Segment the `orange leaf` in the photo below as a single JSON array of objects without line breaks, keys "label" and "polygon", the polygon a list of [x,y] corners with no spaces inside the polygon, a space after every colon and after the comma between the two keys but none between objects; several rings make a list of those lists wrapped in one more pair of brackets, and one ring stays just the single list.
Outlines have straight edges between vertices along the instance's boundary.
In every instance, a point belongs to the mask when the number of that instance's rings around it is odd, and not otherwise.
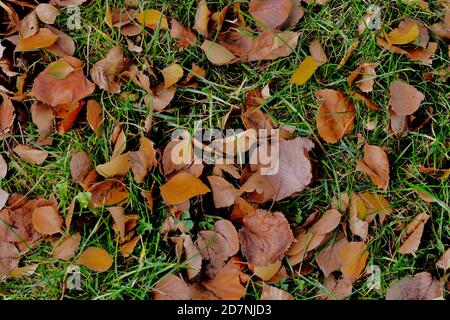
[{"label": "orange leaf", "polygon": [[50,47],[55,43],[58,38],[59,37],[47,28],[40,28],[37,34],[25,39],[20,38],[16,47],[16,51],[28,51],[33,50]]},{"label": "orange leaf", "polygon": [[51,235],[57,233],[63,233],[61,228],[64,221],[59,214],[56,209],[52,206],[44,206],[42,207],[35,208],[32,214],[32,218],[33,228],[40,233],[46,235]]},{"label": "orange leaf", "polygon": [[104,272],[110,269],[113,263],[113,259],[105,249],[96,247],[89,247],[80,255],[76,262],[79,264],[84,266],[91,270],[99,272]]},{"label": "orange leaf", "polygon": [[210,192],[210,190],[201,180],[190,174],[184,172],[180,172],[169,180],[169,181],[160,187],[161,194],[166,204],[175,205],[183,202],[193,197],[204,194]]}]

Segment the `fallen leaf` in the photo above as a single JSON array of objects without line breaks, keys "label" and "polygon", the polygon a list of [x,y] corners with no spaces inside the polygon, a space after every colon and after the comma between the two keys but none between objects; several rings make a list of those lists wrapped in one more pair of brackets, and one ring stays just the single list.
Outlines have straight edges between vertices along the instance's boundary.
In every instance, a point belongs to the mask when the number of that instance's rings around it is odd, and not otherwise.
[{"label": "fallen leaf", "polygon": [[87,119],[88,123],[91,128],[97,135],[99,137],[102,135],[103,131],[103,112],[102,108],[98,102],[94,100],[89,100],[87,103]]},{"label": "fallen leaf", "polygon": [[362,92],[366,93],[373,92],[374,80],[376,76],[375,69],[378,64],[374,63],[363,63],[362,65],[352,72],[348,78],[348,83],[351,87],[356,80],[355,86],[359,88]]},{"label": "fallen leaf", "polygon": [[305,59],[295,71],[291,78],[290,82],[298,85],[302,85],[306,83],[312,76],[319,66],[319,64],[313,57],[309,56],[305,58]]},{"label": "fallen leaf", "polygon": [[436,263],[436,267],[437,267],[444,270],[446,272],[450,267],[450,248],[448,248],[445,252],[439,259]]},{"label": "fallen leaf", "polygon": [[165,87],[166,89],[173,86],[174,85],[183,77],[184,73],[182,67],[178,64],[172,64],[165,68],[161,71],[163,75],[164,79]]},{"label": "fallen leaf", "polygon": [[51,46],[46,48],[46,50],[50,51],[50,52],[59,57],[72,56],[74,55],[76,49],[74,40],[68,35],[57,29],[51,26],[47,26],[48,29],[58,36],[58,38],[55,43]]},{"label": "fallen leaf", "polygon": [[367,245],[363,242],[350,242],[343,244],[339,252],[339,257],[341,261],[341,271],[344,277],[352,283],[357,280],[362,272],[365,268],[367,260],[369,253],[367,250]]},{"label": "fallen leaf", "polygon": [[262,29],[268,28],[270,29],[274,29],[282,24],[287,19],[290,13],[294,3],[289,0],[251,0],[249,6],[249,13],[257,20],[257,24],[263,23]]},{"label": "fallen leaf", "polygon": [[58,38],[59,37],[47,28],[40,28],[38,32],[34,35],[30,37],[26,38],[20,38],[18,42],[16,47],[16,51],[20,52],[21,51],[27,51],[36,50],[49,47],[55,43]]},{"label": "fallen leaf", "polygon": [[389,105],[392,111],[397,115],[401,115],[403,116],[410,115],[417,111],[425,97],[423,93],[422,93],[412,86],[404,82],[400,81],[393,81],[390,86],[390,96]]},{"label": "fallen leaf", "polygon": [[12,128],[15,118],[15,110],[13,105],[10,99],[7,95],[2,92],[0,92],[0,94],[3,100],[1,104],[0,105],[0,137],[1,137],[5,134],[11,132]]},{"label": "fallen leaf", "polygon": [[54,24],[58,15],[59,15],[59,10],[54,6],[50,4],[46,3],[41,3],[36,6],[35,11],[39,20],[46,24]]},{"label": "fallen leaf", "polygon": [[277,273],[282,265],[281,260],[278,260],[273,263],[269,264],[266,266],[255,266],[253,269],[253,273],[262,280],[265,281],[270,281]]},{"label": "fallen leaf", "polygon": [[200,47],[204,52],[208,60],[212,63],[216,65],[221,65],[233,63],[236,61],[236,56],[223,46],[217,43],[207,40],[206,39]]},{"label": "fallen leaf", "polygon": [[153,288],[154,300],[191,300],[192,298],[191,290],[187,285],[184,280],[177,276],[173,275],[169,275],[162,280],[158,282],[156,286]]},{"label": "fallen leaf", "polygon": [[316,262],[326,278],[333,272],[339,270],[341,267],[341,260],[339,254],[343,246],[348,243],[347,239],[344,237],[342,238],[320,252],[316,259]]},{"label": "fallen leaf", "polygon": [[356,114],[355,106],[348,100],[341,91],[339,91],[328,89],[317,91],[316,96],[320,103],[319,109],[316,118],[316,122],[319,134],[326,142],[333,144],[337,143],[343,136],[351,131],[354,125],[354,121]]},{"label": "fallen leaf", "polygon": [[129,158],[129,153],[124,153],[126,154],[119,155],[113,158],[108,162],[104,164],[96,166],[96,171],[101,175],[106,178],[110,178],[116,176],[123,176],[127,175],[131,167],[130,156]]},{"label": "fallen leaf", "polygon": [[9,197],[9,193],[8,193],[2,189],[0,189],[0,210],[4,208],[5,204],[6,204]]},{"label": "fallen leaf", "polygon": [[190,198],[210,192],[210,189],[197,178],[191,174],[183,172],[180,172],[171,178],[170,180],[160,187],[161,195],[165,203],[171,205],[175,205],[183,202],[190,199]]},{"label": "fallen leaf", "polygon": [[76,183],[82,183],[92,169],[92,163],[88,155],[84,152],[76,152],[72,157],[70,164],[70,169],[71,173],[72,181]]},{"label": "fallen leaf", "polygon": [[352,291],[352,284],[349,280],[344,277],[338,279],[334,278],[336,277],[332,274],[324,278],[324,286],[326,290],[319,289],[318,295],[319,293],[318,300],[343,300],[351,295]]},{"label": "fallen leaf", "polygon": [[284,290],[268,285],[264,283],[262,286],[262,293],[260,299],[261,300],[294,300],[294,297],[289,293]]},{"label": "fallen leaf", "polygon": [[9,276],[13,278],[17,278],[20,279],[27,277],[28,277],[34,274],[36,270],[39,265],[37,264],[31,264],[33,265],[28,265],[21,267],[15,269],[10,272]]},{"label": "fallen leaf", "polygon": [[135,152],[131,152],[129,155],[131,163],[131,167],[134,177],[135,181],[138,183],[142,183],[147,175],[153,167],[157,165],[156,152],[153,146],[153,142],[143,136],[142,136],[140,140],[140,147],[139,151]]},{"label": "fallen leaf", "polygon": [[239,232],[239,237],[241,244],[241,249],[242,253],[247,259],[250,264],[257,266],[266,266],[284,257],[284,255],[289,248],[294,239],[290,226],[283,213],[279,212],[274,213],[259,209],[254,213],[243,218],[244,226]]},{"label": "fallen leaf", "polygon": [[51,206],[43,206],[41,207],[35,208],[32,214],[32,218],[33,228],[40,233],[46,235],[51,235],[57,233],[62,233],[62,226],[64,221],[59,214],[55,207]]},{"label": "fallen leaf", "polygon": [[115,226],[119,234],[121,243],[122,242],[124,242],[125,236],[125,209],[122,207],[109,207],[108,210],[112,217],[115,223]]},{"label": "fallen leaf", "polygon": [[119,205],[127,203],[128,191],[125,185],[121,181],[113,179],[109,179],[104,181],[93,184],[88,190],[91,194],[90,207],[96,208],[100,207],[104,205]]},{"label": "fallen leaf", "polygon": [[34,148],[18,144],[13,150],[13,152],[17,154],[22,160],[29,163],[29,164],[36,165],[41,165],[45,161],[48,156],[48,154],[46,151],[35,149]]},{"label": "fallen leaf", "polygon": [[90,72],[91,77],[95,84],[96,84],[102,89],[107,91],[112,94],[120,93],[120,83],[118,77],[119,74],[127,69],[128,65],[127,61],[124,57],[120,45],[117,45],[110,49],[105,58],[95,63]]},{"label": "fallen leaf", "polygon": [[137,244],[141,238],[141,236],[140,235],[135,237],[129,241],[123,244],[120,248],[120,252],[124,258],[131,256]]},{"label": "fallen leaf", "polygon": [[400,24],[398,28],[393,29],[390,33],[384,35],[387,42],[391,45],[401,45],[410,43],[414,41],[418,38],[419,34],[419,28],[415,22]]},{"label": "fallen leaf", "polygon": [[166,17],[159,11],[152,9],[148,9],[143,11],[139,12],[136,18],[138,22],[146,27],[156,30],[159,28],[162,29],[168,29],[168,23]]},{"label": "fallen leaf", "polygon": [[0,277],[7,276],[18,266],[19,262],[19,251],[15,245],[8,242],[0,241]]},{"label": "fallen leaf", "polygon": [[227,263],[217,274],[213,279],[201,282],[202,284],[216,296],[220,299],[227,300],[237,300],[241,299],[244,295],[246,290],[244,286],[242,285],[240,280],[241,272],[238,268],[234,267]]},{"label": "fallen leaf", "polygon": [[241,192],[223,178],[215,176],[208,176],[208,180],[210,184],[213,195],[214,203],[216,208],[222,208],[231,206],[234,202],[236,198],[240,196]]},{"label": "fallen leaf", "polygon": [[6,177],[8,170],[8,166],[2,155],[0,153],[0,181]]},{"label": "fallen leaf", "polygon": [[309,49],[311,56],[315,61],[319,66],[328,62],[328,58],[323,48],[321,43],[316,39],[311,42]]},{"label": "fallen leaf", "polygon": [[298,40],[300,33],[296,32],[288,31],[279,32],[279,33],[268,30],[261,33],[257,38],[252,41],[252,44],[248,54],[247,60],[251,62],[253,61],[270,60],[288,56],[293,52],[294,52],[297,47]]},{"label": "fallen leaf", "polygon": [[421,213],[416,216],[412,222],[408,225],[406,229],[406,233],[403,237],[402,245],[399,250],[399,253],[404,254],[414,254],[418,249],[423,235],[424,227],[426,223],[430,217],[427,213]]},{"label": "fallen leaf", "polygon": [[53,257],[66,261],[73,259],[74,256],[79,247],[81,241],[81,237],[80,233],[76,233],[66,238],[61,242],[54,247],[53,252]]},{"label": "fallen leaf", "polygon": [[211,13],[208,8],[207,1],[205,0],[200,0],[198,3],[196,11],[194,27],[193,28],[200,34],[204,36],[208,35],[208,24]]},{"label": "fallen leaf", "polygon": [[89,247],[81,253],[76,262],[76,263],[84,266],[91,270],[98,272],[104,272],[110,269],[113,263],[113,259],[110,255],[105,249],[97,247]]},{"label": "fallen leaf", "polygon": [[185,262],[188,268],[186,270],[189,281],[193,279],[200,273],[202,264],[202,256],[200,252],[194,243],[189,235],[184,234],[180,236],[183,241],[183,246],[185,253]]},{"label": "fallen leaf", "polygon": [[173,38],[178,40],[177,42],[177,46],[180,47],[189,47],[194,45],[197,41],[197,37],[189,28],[185,27],[175,19],[171,19],[171,25],[170,36]]},{"label": "fallen leaf", "polygon": [[386,153],[382,148],[375,146],[366,144],[363,149],[364,153],[364,157],[363,160],[358,161],[356,168],[357,171],[362,172],[368,175],[376,186],[381,189],[387,190],[389,183],[389,162]]},{"label": "fallen leaf", "polygon": [[83,73],[82,68],[83,63],[78,59],[71,57],[65,57],[60,59],[70,64],[75,70],[63,79],[59,79],[50,75],[48,72],[47,68],[36,77],[34,81],[31,93],[36,99],[50,105],[50,106],[54,107],[58,105],[75,103],[92,94],[95,88],[94,84],[87,80]]},{"label": "fallen leaf", "polygon": [[147,95],[145,100],[147,105],[155,111],[159,112],[164,110],[165,108],[169,106],[169,105],[173,99],[176,93],[176,87],[164,88],[164,84],[156,87],[154,96]]},{"label": "fallen leaf", "polygon": [[54,116],[52,108],[44,103],[36,102],[31,106],[30,110],[33,122],[37,127],[39,131],[39,137],[36,143],[42,146],[51,144],[52,140],[50,136],[54,128],[54,122],[55,116]]},{"label": "fallen leaf", "polygon": [[386,295],[386,300],[439,300],[443,299],[442,284],[437,280],[428,272],[422,272],[412,276],[408,276],[393,282],[387,290]]},{"label": "fallen leaf", "polygon": [[347,62],[349,60],[353,53],[359,45],[359,40],[354,40],[346,52],[344,56],[337,66],[336,70],[340,70]]}]

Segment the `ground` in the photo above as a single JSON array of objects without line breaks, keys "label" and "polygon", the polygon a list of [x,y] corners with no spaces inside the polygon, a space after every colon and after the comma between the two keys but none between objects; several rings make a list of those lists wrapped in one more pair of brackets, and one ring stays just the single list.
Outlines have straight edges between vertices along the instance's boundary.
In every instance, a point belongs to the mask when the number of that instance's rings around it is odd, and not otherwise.
[{"label": "ground", "polygon": [[[315,180],[311,186],[293,198],[266,205],[262,208],[284,212],[291,223],[302,223],[314,210],[325,211],[336,193],[347,191],[377,191],[367,176],[355,171],[356,162],[362,158],[361,140],[388,149],[391,182],[384,196],[391,202],[394,212],[385,223],[370,230],[368,263],[381,267],[381,290],[368,290],[365,278],[355,283],[351,299],[383,299],[387,288],[393,280],[425,270],[440,278],[444,274],[435,267],[437,257],[441,256],[450,243],[450,190],[447,180],[434,179],[415,171],[409,176],[408,165],[448,168],[450,123],[449,86],[444,82],[423,80],[422,74],[445,66],[450,62],[445,42],[441,41],[431,67],[410,61],[377,46],[375,32],[366,32],[359,38],[360,44],[344,68],[337,70],[337,65],[358,35],[358,24],[370,4],[380,5],[382,12],[382,30],[388,31],[406,17],[418,18],[428,25],[442,20],[442,12],[429,1],[430,9],[422,9],[405,1],[350,0],[346,1],[332,1],[322,6],[307,6],[304,17],[293,30],[302,32],[295,54],[272,61],[215,66],[208,61],[199,47],[178,50],[168,32],[163,30],[158,34],[144,33],[142,39],[143,52],[128,54],[138,66],[148,61],[157,71],[176,61],[189,71],[192,62],[206,69],[206,78],[196,89],[180,88],[168,112],[155,113],[150,138],[162,149],[169,140],[171,131],[177,128],[193,128],[195,119],[216,128],[232,105],[242,106],[248,90],[263,87],[270,82],[272,96],[261,109],[275,121],[295,127],[295,135],[311,138],[316,144],[311,154],[317,168]],[[74,219],[75,229],[83,233],[81,248],[100,245],[115,257],[113,268],[101,274],[82,267],[81,291],[62,290],[67,268],[72,263],[51,258],[52,244],[44,242],[27,254],[22,264],[39,264],[34,275],[23,279],[13,279],[0,283],[0,298],[6,299],[150,299],[153,286],[166,274],[179,272],[184,266],[177,263],[173,245],[162,240],[160,228],[168,213],[160,198],[155,199],[154,211],[150,212],[140,196],[141,191],[156,188],[165,181],[155,168],[143,184],[135,184],[131,172],[125,180],[130,189],[130,200],[126,209],[142,216],[137,230],[143,239],[129,259],[120,257],[117,242],[111,230],[108,211],[77,208]],[[96,165],[106,162],[112,151],[108,140],[115,126],[121,122],[134,144],[143,128],[146,111],[134,103],[97,89],[93,97],[101,103],[108,119],[104,133],[99,139],[86,124],[78,124],[64,135],[54,135],[54,145],[45,148],[51,155],[43,166],[31,166],[17,158],[9,164],[11,174],[0,183],[0,188],[10,192],[22,192],[31,196],[56,197],[64,214],[72,199],[82,192],[81,187],[71,182],[70,159],[74,151],[86,151]],[[363,62],[378,62],[373,102],[381,107],[379,111],[373,111],[356,101],[357,115],[354,129],[335,145],[327,144],[318,136],[315,119],[318,107],[314,92],[327,88],[349,91],[346,76]],[[58,18],[56,25],[73,37],[77,45],[76,56],[87,62],[85,69],[103,57],[110,48],[122,40],[117,30],[112,30],[103,22],[107,5],[121,6],[121,1],[93,0],[81,6],[82,29],[69,31],[65,26],[67,15],[65,10]],[[425,127],[400,139],[389,138],[385,130],[389,122],[388,103],[390,82],[401,78],[427,95],[420,111],[432,118]],[[308,45],[315,38],[322,43],[330,61],[319,69],[306,85],[298,86],[288,82],[294,70],[308,53]],[[398,227],[411,221],[414,215],[425,211],[432,217],[426,225],[421,245],[415,255],[400,255],[395,252],[400,247]],[[297,299],[314,299],[323,281],[321,271],[317,268],[306,276],[300,275],[273,285],[288,291]],[[148,3],[145,7],[161,10],[166,16],[175,18],[186,26],[193,27],[196,1],[162,0]],[[190,216],[194,223],[192,234],[208,226],[219,216],[227,217],[229,210],[216,211],[213,206],[193,205]],[[34,141],[38,135],[36,127],[31,125],[12,139],[19,142]],[[247,299],[258,299],[261,290],[257,280],[252,279],[247,286]],[[423,189],[435,195],[440,201],[426,204],[414,191]],[[51,55],[44,55],[33,67],[40,69],[54,59]],[[237,115],[230,118],[229,127],[242,128],[241,118]],[[140,92],[140,88],[130,82],[121,91]],[[375,129],[370,131],[365,127],[369,121],[376,121]],[[213,2],[221,9],[228,1],[219,0]],[[2,153],[7,151],[7,143],[2,141]]]}]

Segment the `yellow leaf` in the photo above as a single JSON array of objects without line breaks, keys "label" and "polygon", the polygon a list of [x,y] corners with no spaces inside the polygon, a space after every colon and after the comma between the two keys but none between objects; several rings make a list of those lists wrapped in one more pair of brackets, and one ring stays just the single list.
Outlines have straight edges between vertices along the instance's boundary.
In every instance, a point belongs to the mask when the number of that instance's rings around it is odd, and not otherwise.
[{"label": "yellow leaf", "polygon": [[102,272],[106,271],[111,268],[113,262],[112,258],[107,251],[101,248],[95,247],[90,247],[84,251],[77,260],[77,263],[84,266],[93,271]]},{"label": "yellow leaf", "polygon": [[25,39],[20,38],[16,47],[16,51],[28,51],[33,50],[50,47],[55,43],[58,38],[59,37],[47,28],[40,28],[37,34]]},{"label": "yellow leaf", "polygon": [[291,82],[298,85],[302,85],[308,81],[312,76],[319,66],[319,64],[315,61],[313,57],[309,56],[305,58],[305,59],[296,70],[293,75],[290,81]]},{"label": "yellow leaf", "polygon": [[264,281],[268,281],[274,277],[277,273],[281,266],[281,262],[282,261],[278,260],[273,263],[266,266],[255,266],[253,270],[253,273]]},{"label": "yellow leaf", "polygon": [[419,35],[419,29],[417,25],[418,24],[411,24],[409,28],[407,29],[403,29],[397,28],[393,30],[388,34],[384,34],[387,41],[390,45],[401,45],[410,43],[417,39]]},{"label": "yellow leaf", "polygon": [[143,11],[138,14],[137,18],[138,22],[142,24],[146,27],[148,27],[154,30],[158,29],[158,24],[160,29],[168,29],[168,23],[166,17],[159,11],[153,9],[149,9]]},{"label": "yellow leaf", "polygon": [[130,170],[131,166],[129,155],[128,153],[121,155],[117,156],[110,161],[104,164],[96,166],[96,170],[98,173],[106,178],[117,176],[123,176],[127,175],[128,171]]},{"label": "yellow leaf", "polygon": [[210,192],[210,190],[201,180],[194,176],[188,173],[184,172],[180,172],[169,180],[169,181],[160,187],[161,194],[165,203],[172,205],[178,204],[183,202],[193,197],[204,194]]},{"label": "yellow leaf", "polygon": [[183,70],[181,66],[177,64],[172,64],[162,70],[162,73],[164,78],[165,88],[169,88],[175,84],[182,78],[184,74]]}]

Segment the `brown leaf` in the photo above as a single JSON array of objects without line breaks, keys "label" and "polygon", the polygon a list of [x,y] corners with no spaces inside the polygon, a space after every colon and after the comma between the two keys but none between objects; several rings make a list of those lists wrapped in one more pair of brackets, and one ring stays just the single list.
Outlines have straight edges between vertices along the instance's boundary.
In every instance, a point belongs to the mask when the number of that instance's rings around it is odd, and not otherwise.
[{"label": "brown leaf", "polygon": [[352,130],[356,113],[354,105],[346,98],[342,92],[329,89],[317,91],[316,96],[320,103],[319,109],[316,118],[316,122],[319,134],[326,142],[333,144],[337,143],[344,135]]},{"label": "brown leaf", "polygon": [[2,92],[0,92],[0,94],[3,100],[1,104],[0,105],[0,137],[1,137],[6,133],[7,133],[11,132],[15,117],[15,112],[14,107],[10,99],[7,95]]},{"label": "brown leaf", "polygon": [[443,299],[442,284],[437,280],[428,272],[422,272],[412,276],[408,276],[393,282],[387,290],[386,295],[386,300],[439,300]]},{"label": "brown leaf", "polygon": [[15,245],[8,242],[0,241],[0,277],[6,276],[18,266],[19,262],[19,252],[16,246]]},{"label": "brown leaf", "polygon": [[135,237],[129,241],[125,243],[120,247],[120,251],[123,257],[126,257],[124,258],[131,256],[137,244],[141,238],[141,236],[140,235]]},{"label": "brown leaf", "polygon": [[131,167],[130,156],[129,158],[129,153],[124,153],[126,154],[119,155],[113,158],[108,162],[104,164],[96,166],[96,171],[101,175],[106,178],[110,178],[116,176],[123,176],[127,175]]},{"label": "brown leaf", "polygon": [[292,4],[292,8],[287,19],[284,21],[280,27],[281,30],[288,29],[286,28],[294,27],[304,15],[304,10],[302,6],[301,5],[301,0],[290,0]]},{"label": "brown leaf", "polygon": [[252,43],[251,49],[248,53],[248,61],[252,61],[271,60],[283,57],[289,56],[297,47],[298,39],[300,34],[298,32],[286,31],[278,33],[268,30],[261,33]]},{"label": "brown leaf", "polygon": [[328,62],[328,58],[323,48],[321,43],[316,39],[312,41],[310,45],[309,50],[313,59],[319,64],[321,65],[326,63]]},{"label": "brown leaf", "polygon": [[51,235],[57,233],[62,233],[62,226],[64,221],[59,214],[55,207],[51,206],[43,206],[41,207],[35,208],[32,214],[32,218],[33,228],[40,233],[46,235]]},{"label": "brown leaf", "polygon": [[390,96],[389,105],[392,111],[397,115],[401,115],[403,116],[410,115],[417,111],[425,97],[423,93],[422,93],[412,86],[404,82],[398,80],[391,83],[390,88]]},{"label": "brown leaf", "polygon": [[54,24],[54,23],[56,19],[59,14],[59,10],[57,8],[50,4],[46,3],[41,3],[36,6],[35,11],[39,20],[46,24]]},{"label": "brown leaf", "polygon": [[439,259],[436,263],[436,267],[437,267],[444,270],[446,272],[450,267],[450,248],[448,248],[445,252]]},{"label": "brown leaf", "polygon": [[53,257],[66,261],[73,259],[74,256],[79,247],[81,241],[81,237],[80,233],[76,233],[65,239],[53,248]]},{"label": "brown leaf", "polygon": [[161,195],[163,199],[166,204],[176,205],[190,199],[190,198],[210,192],[210,190],[202,181],[191,174],[185,172],[181,172],[176,175],[172,177],[169,181],[160,187]]},{"label": "brown leaf", "polygon": [[191,291],[187,285],[184,280],[177,276],[173,275],[169,275],[162,280],[154,287],[153,292],[155,300],[191,300],[192,296]]},{"label": "brown leaf", "polygon": [[197,6],[196,14],[195,17],[194,30],[195,30],[200,34],[204,36],[208,35],[208,24],[211,12],[210,12],[208,8],[207,1],[205,0],[200,0]]},{"label": "brown leaf", "polygon": [[176,45],[179,47],[189,47],[194,45],[197,41],[197,37],[189,28],[185,27],[175,19],[171,19],[171,25],[170,36],[178,40]]},{"label": "brown leaf", "polygon": [[55,43],[58,38],[59,37],[47,28],[40,28],[38,32],[34,35],[25,39],[26,38],[20,38],[18,42],[16,47],[16,51],[20,52],[21,51],[28,51],[40,49],[47,48],[51,46]]},{"label": "brown leaf", "polygon": [[382,148],[375,146],[366,144],[364,147],[364,159],[357,162],[356,170],[362,172],[366,174],[370,177],[372,181],[377,187],[382,189],[387,190],[389,183],[389,162],[386,153]]},{"label": "brown leaf", "polygon": [[260,299],[261,300],[294,300],[294,297],[289,293],[281,289],[263,283],[262,288],[262,293]]},{"label": "brown leaf", "polygon": [[145,97],[145,101],[147,105],[151,108],[153,108],[153,111],[161,111],[168,107],[170,103],[173,99],[175,95],[176,91],[176,87],[164,88],[164,85],[160,85],[156,87],[154,96],[148,95]]},{"label": "brown leaf", "polygon": [[362,65],[352,72],[348,78],[348,83],[351,87],[356,80],[355,86],[359,88],[362,92],[366,93],[373,92],[374,80],[376,76],[375,69],[378,64],[374,63],[363,63]]},{"label": "brown leaf", "polygon": [[8,193],[2,189],[0,189],[0,210],[4,208],[5,204],[6,204],[9,197],[9,193]]},{"label": "brown leaf", "polygon": [[171,64],[162,70],[161,72],[164,78],[164,86],[166,89],[173,86],[183,77],[184,73],[183,69],[182,68],[179,64]]},{"label": "brown leaf", "polygon": [[6,177],[8,171],[8,167],[6,162],[1,154],[0,155],[0,181]]},{"label": "brown leaf", "polygon": [[257,24],[263,24],[262,29],[266,29],[267,27],[270,29],[274,29],[282,24],[287,19],[290,13],[294,3],[289,0],[251,0],[249,6],[249,13],[257,20]]},{"label": "brown leaf", "polygon": [[113,259],[110,255],[105,249],[97,247],[90,247],[81,253],[76,262],[76,263],[84,266],[91,270],[98,272],[104,272],[110,269],[113,263]]},{"label": "brown leaf", "polygon": [[33,165],[41,165],[45,161],[48,156],[48,154],[46,151],[35,149],[34,148],[18,144],[13,150],[13,152],[17,154],[22,160],[29,163]]},{"label": "brown leaf", "polygon": [[204,281],[202,283],[206,288],[214,293],[219,299],[228,300],[239,300],[244,296],[246,288],[241,284],[241,273],[240,269],[232,265],[232,259],[230,262],[222,268],[214,278],[210,280]]},{"label": "brown leaf", "polygon": [[186,271],[189,280],[193,279],[200,273],[202,264],[202,256],[200,252],[197,248],[189,235],[184,234],[180,236],[183,241],[183,245],[185,253],[185,262],[188,268]]},{"label": "brown leaf", "polygon": [[322,271],[325,277],[329,277],[331,273],[340,269],[341,267],[341,260],[339,256],[339,253],[342,247],[348,243],[347,239],[344,237],[339,240],[327,248],[321,251],[319,255],[317,256],[316,261],[318,265]]},{"label": "brown leaf", "polygon": [[215,176],[208,176],[208,180],[210,184],[213,195],[214,203],[216,208],[222,208],[231,206],[234,202],[236,198],[240,196],[241,192],[239,190],[235,189],[233,185],[228,182],[223,178]]},{"label": "brown leaf", "polygon": [[31,106],[30,110],[33,122],[37,127],[39,131],[39,137],[36,144],[42,145],[40,146],[51,144],[53,140],[49,137],[53,130],[54,126],[54,122],[55,116],[54,116],[52,108],[44,103],[36,102]]},{"label": "brown leaf", "polygon": [[366,241],[368,235],[369,221],[366,221],[367,214],[367,210],[364,202],[360,196],[356,193],[352,192],[350,196],[350,206],[349,217],[350,229],[353,235],[360,237],[364,241]]},{"label": "brown leaf", "polygon": [[88,155],[84,152],[76,152],[72,157],[71,161],[70,166],[72,181],[76,183],[82,183],[83,181],[92,169],[92,163]]},{"label": "brown leaf", "polygon": [[95,88],[95,85],[86,79],[81,68],[83,64],[80,60],[72,57],[65,57],[55,62],[64,61],[71,65],[75,70],[63,79],[50,74],[49,68],[54,64],[51,64],[35,78],[31,92],[31,95],[35,97],[36,99],[54,107],[58,105],[75,103],[92,94]]},{"label": "brown leaf", "polygon": [[102,134],[103,132],[103,113],[102,108],[98,102],[94,100],[89,100],[87,103],[87,119],[88,123],[91,128],[97,135],[99,138]]},{"label": "brown leaf", "polygon": [[58,36],[58,38],[54,44],[46,49],[55,55],[59,57],[72,56],[74,55],[76,49],[74,40],[68,35],[57,29],[51,26],[47,26],[48,29]]},{"label": "brown leaf", "polygon": [[363,242],[349,242],[342,245],[342,246],[339,252],[339,257],[341,261],[341,271],[344,277],[352,283],[357,280],[362,272],[365,268],[367,259],[369,255],[366,244]]},{"label": "brown leaf", "polygon": [[39,32],[39,23],[37,15],[35,11],[32,11],[23,18],[20,22],[19,27],[18,25],[19,31],[19,37],[22,39],[26,39],[31,37],[37,33]]},{"label": "brown leaf", "polygon": [[244,224],[243,228],[239,230],[239,237],[241,244],[241,250],[243,254],[247,259],[250,264],[257,266],[265,266],[282,258],[294,240],[293,235],[288,222],[283,213],[279,212],[274,213],[263,210],[256,210],[253,214],[245,216],[243,220]]},{"label": "brown leaf", "polygon": [[200,47],[204,52],[208,60],[212,63],[216,65],[221,65],[233,63],[237,60],[236,56],[226,48],[220,44],[208,40],[204,40],[203,44]]},{"label": "brown leaf", "polygon": [[121,240],[119,241],[124,242],[125,236],[125,209],[122,207],[111,207],[107,209],[110,213],[115,223],[115,228],[118,232]]},{"label": "brown leaf", "polygon": [[406,234],[403,238],[404,240],[399,250],[399,253],[404,254],[415,254],[415,253],[419,247],[423,233],[424,227],[430,216],[425,213],[420,213],[422,214],[417,215],[413,221],[407,226],[406,230]]},{"label": "brown leaf", "polygon": [[138,183],[142,183],[147,175],[151,170],[158,162],[156,158],[156,152],[153,147],[154,143],[150,140],[142,136],[139,142],[141,142],[139,151],[135,152],[131,152],[129,155],[131,163],[131,167],[134,177],[135,181]]},{"label": "brown leaf", "polygon": [[87,191],[92,193],[90,204],[91,207],[95,208],[100,207],[104,205],[116,205],[123,204],[127,203],[128,191],[125,185],[121,181],[113,179],[109,179],[104,181],[93,184]]},{"label": "brown leaf", "polygon": [[90,72],[91,78],[100,88],[107,91],[112,94],[120,93],[120,83],[118,77],[119,74],[127,69],[128,65],[126,60],[123,55],[122,49],[119,44],[110,49],[105,58],[95,63]]},{"label": "brown leaf", "polygon": [[326,290],[320,290],[318,298],[320,300],[342,300],[350,296],[352,292],[352,283],[345,278],[336,279],[334,275],[332,274],[325,277],[324,282],[324,286]]},{"label": "brown leaf", "polygon": [[88,0],[51,0],[50,3],[56,5],[63,7],[72,6],[78,6],[82,4]]}]

